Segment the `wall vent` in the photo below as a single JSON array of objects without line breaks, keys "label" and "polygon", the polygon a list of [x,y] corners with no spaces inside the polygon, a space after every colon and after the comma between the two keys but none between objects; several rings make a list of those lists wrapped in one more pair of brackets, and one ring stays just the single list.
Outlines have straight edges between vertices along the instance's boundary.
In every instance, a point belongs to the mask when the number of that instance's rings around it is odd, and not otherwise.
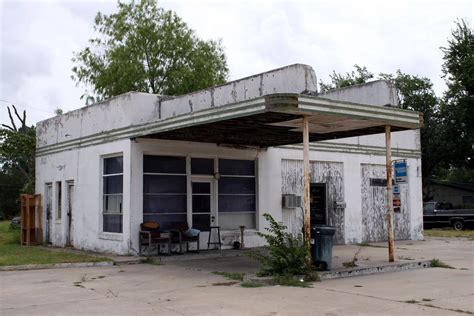
[{"label": "wall vent", "polygon": [[282,207],[285,208],[294,208],[301,207],[302,201],[301,196],[297,196],[293,194],[286,194],[282,195]]}]

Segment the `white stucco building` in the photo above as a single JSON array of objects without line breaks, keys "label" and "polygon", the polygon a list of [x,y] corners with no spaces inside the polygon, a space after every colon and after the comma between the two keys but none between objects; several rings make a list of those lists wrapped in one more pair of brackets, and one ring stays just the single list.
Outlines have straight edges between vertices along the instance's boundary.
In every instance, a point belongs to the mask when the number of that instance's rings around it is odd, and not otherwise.
[{"label": "white stucco building", "polygon": [[312,217],[319,222],[336,226],[336,243],[351,243],[386,240],[385,150],[384,125],[392,125],[392,153],[394,159],[406,159],[408,167],[408,183],[400,185],[401,209],[395,216],[395,239],[422,239],[422,211],[421,156],[419,132],[420,118],[418,113],[399,109],[396,91],[388,82],[378,81],[317,95],[316,76],[312,67],[296,64],[186,95],[174,97],[132,92],[40,122],[37,127],[36,192],[43,194],[45,235],[49,242],[58,246],[71,245],[77,248],[123,254],[137,253],[139,225],[145,221],[159,221],[163,230],[177,222],[187,222],[191,226],[201,229],[201,246],[207,248],[207,226],[220,225],[223,245],[229,247],[240,237],[239,225],[246,225],[245,242],[248,247],[259,245],[263,241],[254,233],[267,225],[262,216],[266,211],[282,222],[295,234],[301,233],[302,211],[298,208],[282,208],[282,194],[303,195],[300,119],[304,115],[310,116]]}]

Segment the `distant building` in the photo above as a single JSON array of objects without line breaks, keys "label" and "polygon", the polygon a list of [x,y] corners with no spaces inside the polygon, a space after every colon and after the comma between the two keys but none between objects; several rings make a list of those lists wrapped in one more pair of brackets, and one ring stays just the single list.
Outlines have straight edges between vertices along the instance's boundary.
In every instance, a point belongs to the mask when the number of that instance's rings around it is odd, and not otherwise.
[{"label": "distant building", "polygon": [[431,179],[428,181],[430,200],[441,202],[447,202],[451,203],[454,207],[474,207],[474,184],[454,182],[442,181]]}]

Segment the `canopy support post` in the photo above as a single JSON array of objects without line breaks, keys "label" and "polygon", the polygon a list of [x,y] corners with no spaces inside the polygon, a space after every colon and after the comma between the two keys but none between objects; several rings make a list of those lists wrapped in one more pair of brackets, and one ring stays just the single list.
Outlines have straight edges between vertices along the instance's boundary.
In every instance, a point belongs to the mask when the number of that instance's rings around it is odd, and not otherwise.
[{"label": "canopy support post", "polygon": [[386,124],[385,129],[386,155],[386,166],[387,188],[387,230],[388,242],[389,262],[394,262],[394,242],[393,219],[393,201],[392,174],[392,168],[391,145],[391,126]]},{"label": "canopy support post", "polygon": [[307,252],[307,256],[306,261],[308,271],[312,271],[311,241],[310,218],[310,174],[309,151],[309,123],[308,116],[303,116],[303,154],[304,194],[304,228],[305,244]]}]

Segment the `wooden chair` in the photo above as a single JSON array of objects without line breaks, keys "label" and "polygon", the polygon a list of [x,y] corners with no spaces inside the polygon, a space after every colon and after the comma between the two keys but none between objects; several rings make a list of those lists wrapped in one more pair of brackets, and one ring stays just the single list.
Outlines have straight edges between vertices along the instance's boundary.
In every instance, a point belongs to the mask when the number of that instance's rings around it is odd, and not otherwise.
[{"label": "wooden chair", "polygon": [[169,231],[171,242],[171,244],[179,244],[180,253],[183,253],[182,245],[186,244],[186,251],[189,252],[189,243],[196,242],[196,252],[199,252],[200,243],[199,241],[200,233],[196,236],[188,236],[184,233],[190,228],[186,222],[175,222],[170,224],[172,228]]},{"label": "wooden chair", "polygon": [[139,239],[139,254],[142,255],[143,250],[146,248],[151,248],[155,246],[157,247],[157,254],[160,255],[160,249],[161,245],[166,245],[167,249],[167,254],[170,254],[171,246],[171,240],[169,234],[163,235],[164,232],[160,231],[160,224],[157,222],[145,222],[140,224]]}]

